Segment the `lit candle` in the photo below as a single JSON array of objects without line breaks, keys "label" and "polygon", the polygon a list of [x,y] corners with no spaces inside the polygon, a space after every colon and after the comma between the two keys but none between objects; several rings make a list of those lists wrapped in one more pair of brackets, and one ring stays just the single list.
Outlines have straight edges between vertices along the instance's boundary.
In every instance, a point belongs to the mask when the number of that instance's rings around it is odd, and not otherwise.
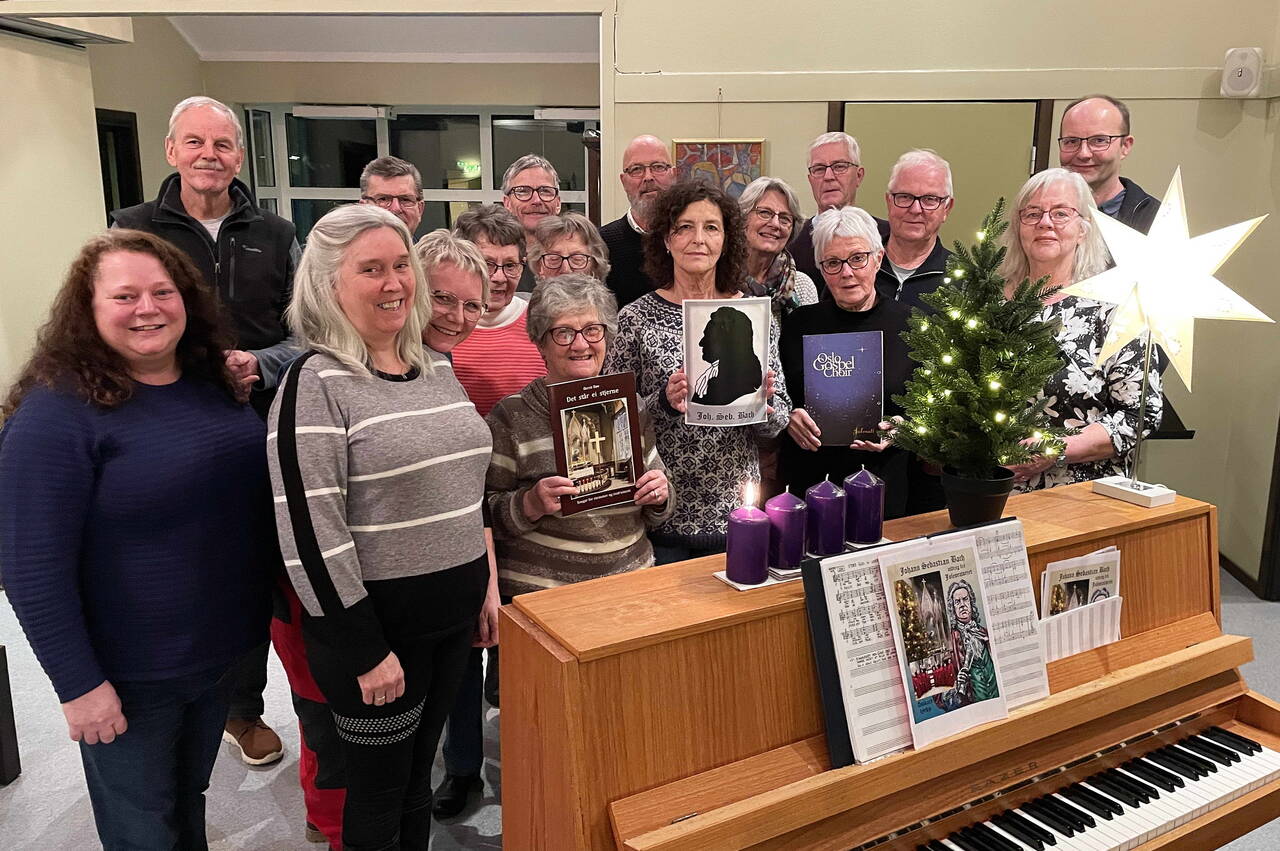
[{"label": "lit candle", "polygon": [[767,514],[754,506],[754,487],[748,483],[743,505],[729,514],[726,550],[726,575],[731,581],[741,584],[754,585],[762,583],[768,578],[768,558],[770,535],[770,522]]},{"label": "lit candle", "polygon": [[883,538],[883,522],[885,491],[885,482],[864,467],[844,480],[844,491],[848,499],[845,534],[848,541],[859,544],[876,544]]},{"label": "lit candle", "polygon": [[842,552],[844,547],[845,505],[846,498],[843,490],[828,479],[809,488],[806,492],[805,498],[808,516],[808,546],[810,554],[817,556],[827,556]]},{"label": "lit candle", "polygon": [[765,510],[771,525],[769,548],[769,567],[782,569],[793,569],[799,566],[805,554],[805,542],[807,509],[805,502],[789,492],[785,492],[766,501]]}]

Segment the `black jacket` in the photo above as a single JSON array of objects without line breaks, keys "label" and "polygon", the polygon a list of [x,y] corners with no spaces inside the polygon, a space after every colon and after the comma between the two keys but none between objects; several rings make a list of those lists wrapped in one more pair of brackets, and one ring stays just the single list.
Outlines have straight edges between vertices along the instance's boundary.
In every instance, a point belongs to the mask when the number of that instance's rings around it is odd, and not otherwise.
[{"label": "black jacket", "polygon": [[1160,205],[1160,201],[1147,193],[1136,183],[1121,176],[1120,181],[1124,187],[1124,196],[1119,210],[1114,218],[1132,228],[1145,234],[1149,231]]},{"label": "black jacket", "polygon": [[600,234],[608,249],[610,265],[610,271],[604,284],[615,294],[619,309],[652,290],[653,286],[644,271],[643,235],[636,232],[625,214],[620,218],[601,227]]},{"label": "black jacket", "polygon": [[[815,258],[813,238],[813,225],[815,217],[811,217],[805,223],[788,248],[798,271],[803,272],[813,280],[821,300],[826,294],[828,290]],[[874,217],[883,241],[887,241],[889,234],[889,224],[887,220]]]},{"label": "black jacket", "polygon": [[880,298],[898,301],[909,308],[917,307],[928,314],[935,311],[920,300],[921,295],[933,292],[942,283],[947,260],[951,255],[950,251],[944,248],[940,240],[935,238],[934,248],[921,265],[901,284],[893,271],[887,253],[883,257],[881,265],[877,273],[875,285]]},{"label": "black jacket", "polygon": [[265,386],[273,387],[279,368],[298,352],[285,342],[287,332],[282,315],[290,299],[292,280],[300,253],[293,223],[258,207],[247,185],[236,179],[229,188],[233,207],[221,226],[216,244],[205,227],[185,211],[180,194],[180,176],[175,173],[165,179],[155,200],[112,212],[115,226],[141,230],[160,236],[184,251],[218,293],[229,314],[238,347],[256,354]]}]

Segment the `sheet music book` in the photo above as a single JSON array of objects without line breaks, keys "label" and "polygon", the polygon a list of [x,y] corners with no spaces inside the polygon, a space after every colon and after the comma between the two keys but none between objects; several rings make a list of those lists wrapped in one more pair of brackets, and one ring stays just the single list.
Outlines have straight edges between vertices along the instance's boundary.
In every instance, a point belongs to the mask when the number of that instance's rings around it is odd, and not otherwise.
[{"label": "sheet music book", "polygon": [[1112,546],[1079,557],[1048,563],[1041,577],[1041,612],[1044,617],[1049,617],[1118,595],[1120,578],[1120,550]]},{"label": "sheet music book", "polygon": [[1121,639],[1121,629],[1122,597],[1114,596],[1101,599],[1097,602],[1063,612],[1044,619],[1043,628],[1045,635],[1046,653],[1050,661],[1083,652]]},{"label": "sheet music book", "polygon": [[548,384],[550,414],[557,473],[574,481],[580,493],[560,497],[562,515],[567,516],[592,509],[633,502],[635,493],[635,484],[644,467],[638,405],[633,372],[622,372],[585,379]]},{"label": "sheet music book", "polygon": [[880,440],[878,425],[883,420],[883,332],[877,330],[804,336],[802,341],[804,372],[804,407],[820,430],[822,446],[847,446],[854,440]]}]

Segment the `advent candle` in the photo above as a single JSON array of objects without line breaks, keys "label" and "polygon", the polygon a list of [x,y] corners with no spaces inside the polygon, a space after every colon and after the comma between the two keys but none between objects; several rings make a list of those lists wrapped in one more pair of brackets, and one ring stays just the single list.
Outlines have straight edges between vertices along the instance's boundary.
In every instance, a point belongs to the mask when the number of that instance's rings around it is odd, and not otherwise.
[{"label": "advent candle", "polygon": [[827,556],[842,552],[844,548],[845,504],[846,498],[843,490],[828,479],[809,488],[806,492],[805,498],[808,516],[808,550],[814,556]]},{"label": "advent candle", "polygon": [[863,466],[862,470],[844,479],[844,492],[848,496],[845,533],[848,541],[859,544],[876,544],[883,538],[883,522],[885,491],[885,482]]},{"label": "advent candle", "polygon": [[768,556],[770,536],[770,522],[767,514],[754,506],[754,495],[752,486],[748,484],[743,506],[732,511],[729,516],[726,549],[726,575],[731,581],[741,584],[754,585],[762,583],[768,578]]},{"label": "advent candle", "polygon": [[765,510],[771,526],[769,546],[769,566],[773,568],[792,569],[798,567],[805,554],[805,543],[807,510],[805,502],[789,492],[789,487],[786,492],[766,501]]}]

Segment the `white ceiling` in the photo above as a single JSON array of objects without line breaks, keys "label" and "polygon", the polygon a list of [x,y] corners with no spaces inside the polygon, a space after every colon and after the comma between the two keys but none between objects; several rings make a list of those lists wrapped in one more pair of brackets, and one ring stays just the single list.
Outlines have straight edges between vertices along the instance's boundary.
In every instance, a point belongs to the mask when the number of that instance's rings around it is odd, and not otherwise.
[{"label": "white ceiling", "polygon": [[438,16],[245,16],[175,16],[168,19],[204,61],[361,62],[598,62],[600,17],[586,15]]}]

